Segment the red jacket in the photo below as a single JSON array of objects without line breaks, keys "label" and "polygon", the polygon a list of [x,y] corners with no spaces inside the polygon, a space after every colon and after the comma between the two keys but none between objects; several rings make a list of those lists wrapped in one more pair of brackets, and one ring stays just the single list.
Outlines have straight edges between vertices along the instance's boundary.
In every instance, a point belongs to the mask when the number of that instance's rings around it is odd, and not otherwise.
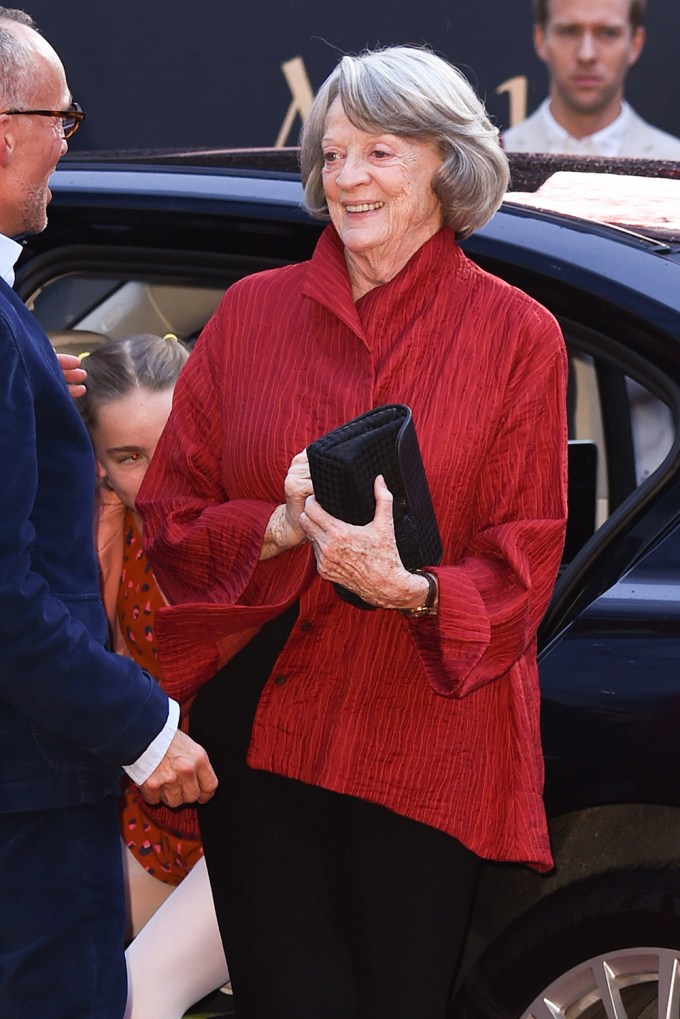
[{"label": "red jacket", "polygon": [[[535,634],[552,589],[563,545],[566,488],[565,353],[559,329],[551,315],[527,296],[472,264],[443,229],[421,248],[397,277],[353,302],[339,238],[329,226],[310,262],[250,276],[231,287],[205,329],[176,387],[173,411],[138,500],[150,559],[173,606],[159,614],[157,633],[167,688],[182,697],[214,673],[259,626],[299,597],[300,616],[260,700],[249,755],[251,765],[372,801],[452,834],[484,858],[524,861],[541,870],[552,865],[543,804]],[[291,458],[318,435],[375,405],[400,401],[411,406],[445,548],[437,616],[411,622],[394,610],[359,611],[339,599],[330,585],[318,578],[309,545],[259,563],[264,530],[275,506],[283,501],[283,481]]]}]

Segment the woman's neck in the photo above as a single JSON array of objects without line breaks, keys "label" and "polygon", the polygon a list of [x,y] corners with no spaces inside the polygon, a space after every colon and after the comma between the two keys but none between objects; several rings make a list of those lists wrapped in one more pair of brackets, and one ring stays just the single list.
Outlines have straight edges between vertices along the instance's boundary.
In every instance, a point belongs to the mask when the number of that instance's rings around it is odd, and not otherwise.
[{"label": "woman's neck", "polygon": [[442,227],[438,227],[426,236],[421,235],[416,243],[405,238],[396,246],[392,244],[385,248],[375,248],[362,252],[351,251],[347,248],[343,249],[354,302],[376,287],[384,285],[397,276],[416,253]]}]

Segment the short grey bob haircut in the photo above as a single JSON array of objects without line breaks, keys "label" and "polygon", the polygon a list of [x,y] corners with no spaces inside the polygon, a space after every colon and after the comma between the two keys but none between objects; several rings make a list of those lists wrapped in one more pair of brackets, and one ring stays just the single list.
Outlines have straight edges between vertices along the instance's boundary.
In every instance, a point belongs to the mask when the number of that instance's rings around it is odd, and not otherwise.
[{"label": "short grey bob haircut", "polygon": [[433,189],[442,206],[444,223],[453,229],[458,239],[463,239],[484,225],[499,207],[509,184],[508,162],[498,142],[498,129],[492,125],[481,102],[459,70],[427,49],[407,46],[395,46],[343,58],[321,87],[304,122],[301,138],[301,173],[305,191],[305,208],[317,218],[329,218],[322,180],[323,159],[322,142],[328,109],[338,96],[349,120],[360,129],[378,133],[387,133],[413,139],[433,141],[441,150],[443,161],[433,180]]}]

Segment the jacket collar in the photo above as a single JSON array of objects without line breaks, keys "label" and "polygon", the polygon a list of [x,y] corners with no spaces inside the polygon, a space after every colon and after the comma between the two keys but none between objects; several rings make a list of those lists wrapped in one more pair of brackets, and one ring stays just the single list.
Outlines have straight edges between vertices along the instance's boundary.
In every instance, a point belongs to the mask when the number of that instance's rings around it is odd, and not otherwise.
[{"label": "jacket collar", "polygon": [[391,304],[424,300],[428,290],[427,285],[434,270],[440,271],[447,261],[451,268],[459,268],[463,260],[462,253],[455,243],[453,232],[447,228],[443,228],[421,246],[402,269],[392,280],[368,292],[358,302],[354,301],[342,243],[334,227],[330,224],[320,237],[311,260],[307,264],[307,270],[302,289],[302,295],[325,308],[346,325],[365,343],[367,339],[362,319],[362,309],[386,302]]}]

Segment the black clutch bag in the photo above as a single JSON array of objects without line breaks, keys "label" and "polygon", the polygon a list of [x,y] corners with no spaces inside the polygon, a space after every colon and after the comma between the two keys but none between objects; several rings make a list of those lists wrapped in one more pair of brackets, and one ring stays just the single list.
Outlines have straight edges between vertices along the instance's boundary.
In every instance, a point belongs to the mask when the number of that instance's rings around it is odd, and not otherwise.
[{"label": "black clutch bag", "polygon": [[[315,496],[320,505],[334,517],[355,525],[364,525],[372,521],[375,513],[374,480],[381,473],[394,498],[393,511],[396,542],[400,557],[407,570],[415,570],[427,565],[436,565],[441,561],[443,550],[410,408],[402,404],[390,404],[375,408],[342,425],[312,442],[306,449]],[[374,607],[340,585],[334,585],[339,595],[358,607],[369,609]]]}]

